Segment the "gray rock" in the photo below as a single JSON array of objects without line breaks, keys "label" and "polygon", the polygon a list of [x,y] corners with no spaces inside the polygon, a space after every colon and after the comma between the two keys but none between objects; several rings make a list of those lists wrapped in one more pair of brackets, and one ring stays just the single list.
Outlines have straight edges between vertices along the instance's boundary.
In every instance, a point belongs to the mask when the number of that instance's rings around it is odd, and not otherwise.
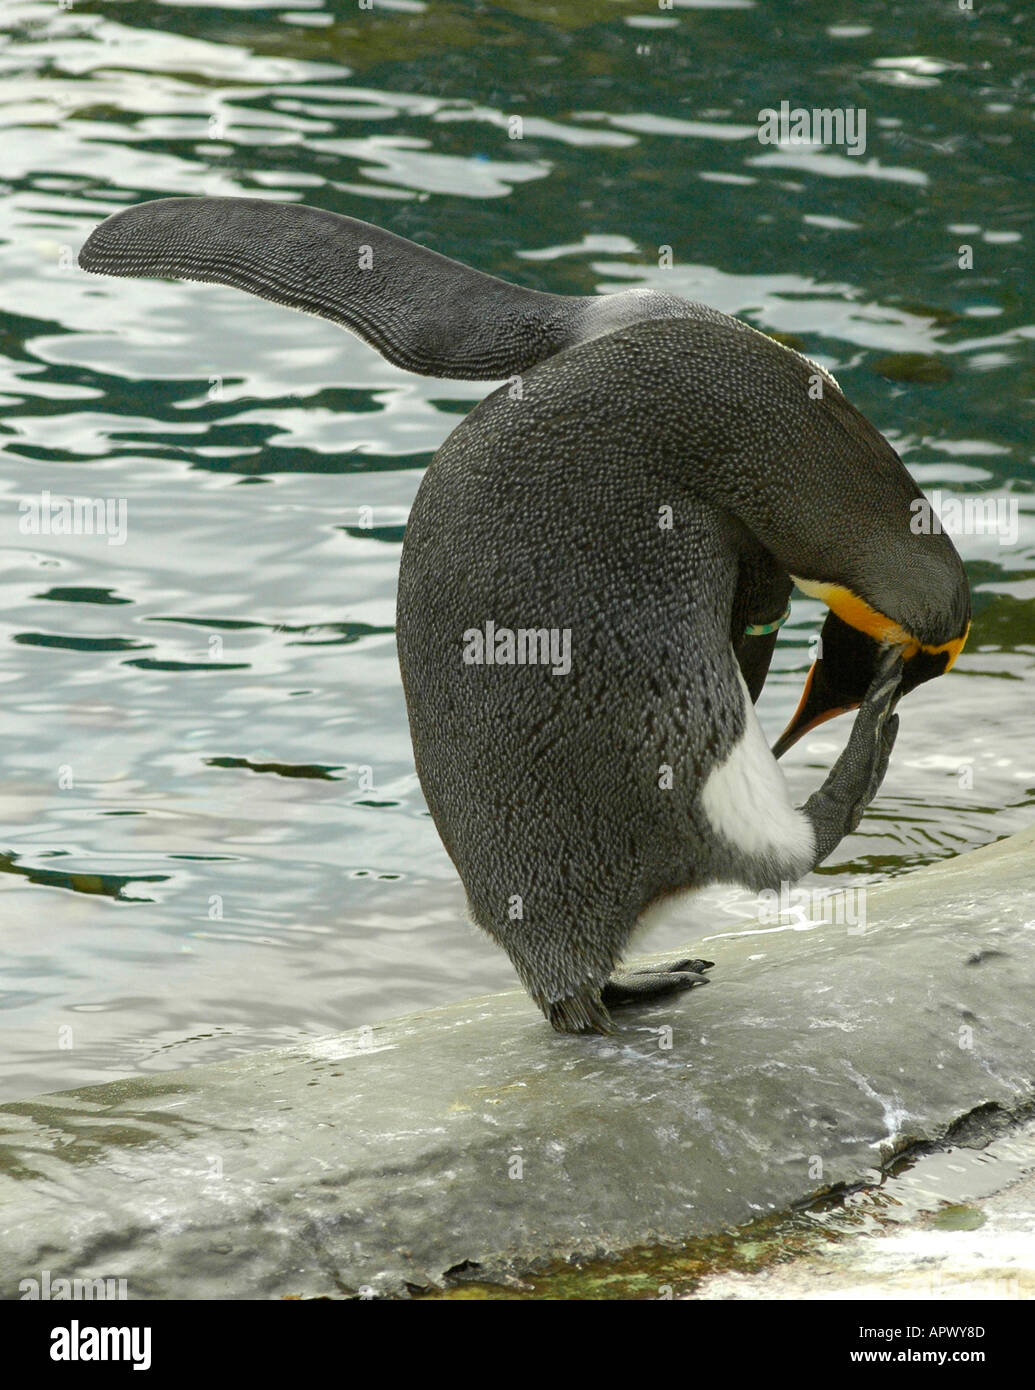
[{"label": "gray rock", "polygon": [[555,1036],[521,992],[484,997],[308,1045],[11,1104],[0,1109],[0,1296],[17,1297],[21,1279],[94,1274],[126,1278],[130,1298],[275,1297],[442,1285],[447,1270],[477,1264],[479,1278],[505,1280],[555,1259],[598,1256],[653,1242],[680,1243],[781,1210],[842,1184],[857,1185],[909,1144],[937,1141],[966,1116],[975,1142],[1035,1095],[1033,830],[865,891],[865,930],[838,924],[840,893],[797,930],[753,921],[707,945],[716,962],[712,983],[638,1011],[619,1011],[623,1032],[616,1038]]}]

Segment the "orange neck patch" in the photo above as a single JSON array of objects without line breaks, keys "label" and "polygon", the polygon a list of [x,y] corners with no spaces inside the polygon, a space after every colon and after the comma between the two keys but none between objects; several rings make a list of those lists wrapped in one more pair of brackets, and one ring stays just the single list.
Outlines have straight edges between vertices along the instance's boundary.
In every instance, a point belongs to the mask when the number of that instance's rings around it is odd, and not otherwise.
[{"label": "orange neck patch", "polygon": [[834,583],[804,579],[792,574],[791,578],[802,592],[823,602],[847,624],[880,642],[904,647],[903,657],[908,659],[921,650],[930,654],[948,653],[946,672],[952,667],[966,642],[969,629],[961,637],[936,646],[920,642],[898,623],[880,612],[844,586]]}]

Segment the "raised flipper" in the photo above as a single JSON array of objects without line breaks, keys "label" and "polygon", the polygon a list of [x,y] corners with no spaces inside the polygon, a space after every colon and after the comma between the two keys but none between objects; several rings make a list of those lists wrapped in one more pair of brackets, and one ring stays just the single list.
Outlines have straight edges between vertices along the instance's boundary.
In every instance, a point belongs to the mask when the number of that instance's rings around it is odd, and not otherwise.
[{"label": "raised flipper", "polygon": [[566,335],[574,301],[509,285],[363,221],[315,208],[259,198],[169,198],[133,206],[110,217],[91,234],[80,253],[79,264],[88,271],[121,276],[166,276],[228,285],[337,323],[357,334],[394,364],[417,373],[460,378],[497,378],[528,367],[556,351]]},{"label": "raised flipper", "polygon": [[526,289],[481,272],[364,221],[313,207],[249,197],[166,198],[132,206],[111,216],[93,231],[78,256],[84,270],[115,276],[176,278],[220,283],[332,321],[355,333],[394,364],[415,373],[447,378],[496,380],[525,371],[567,347],[644,319],[689,318],[734,324],[749,333],[755,330],[711,308],[652,290],[637,289],[606,296],[562,296]]}]

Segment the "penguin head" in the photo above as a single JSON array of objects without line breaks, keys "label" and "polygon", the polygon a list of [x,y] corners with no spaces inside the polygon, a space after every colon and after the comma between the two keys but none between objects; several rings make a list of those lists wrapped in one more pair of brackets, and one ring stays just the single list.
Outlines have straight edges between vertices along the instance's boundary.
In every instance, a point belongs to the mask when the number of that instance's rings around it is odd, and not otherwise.
[{"label": "penguin head", "polygon": [[[815,584],[795,578],[800,589],[838,605],[830,609],[822,629],[819,653],[809,672],[795,713],[771,751],[778,758],[805,734],[831,718],[859,707],[865,696],[882,655],[889,646],[901,646],[904,660],[902,680],[896,699],[952,667],[967,638],[970,614],[969,593],[965,587],[956,595],[951,616],[941,618],[927,635],[936,640],[928,641],[892,619],[888,619],[853,595],[850,602],[843,601],[844,590],[832,594],[833,586]],[[945,631],[956,633],[946,640]]]}]

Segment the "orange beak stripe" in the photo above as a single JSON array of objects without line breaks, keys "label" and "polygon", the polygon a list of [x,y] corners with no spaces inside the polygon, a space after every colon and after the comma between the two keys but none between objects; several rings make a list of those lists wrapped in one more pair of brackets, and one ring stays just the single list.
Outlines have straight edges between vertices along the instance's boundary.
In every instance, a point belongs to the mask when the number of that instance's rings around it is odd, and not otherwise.
[{"label": "orange beak stripe", "polygon": [[[830,707],[813,718],[805,725],[795,731],[795,741],[825,722],[858,707],[858,702]],[[810,668],[796,709],[781,737],[785,737],[790,730],[795,728],[798,720],[802,717],[809,698],[816,669],[815,662]]]},{"label": "orange beak stripe", "polygon": [[[808,702],[816,669],[815,662],[809,671],[797,706],[792,717],[774,747],[782,752],[805,735],[827,721],[858,707],[858,703],[833,706],[821,712],[799,728],[797,724],[802,717]],[[793,730],[793,736],[785,746],[781,746]]]}]

